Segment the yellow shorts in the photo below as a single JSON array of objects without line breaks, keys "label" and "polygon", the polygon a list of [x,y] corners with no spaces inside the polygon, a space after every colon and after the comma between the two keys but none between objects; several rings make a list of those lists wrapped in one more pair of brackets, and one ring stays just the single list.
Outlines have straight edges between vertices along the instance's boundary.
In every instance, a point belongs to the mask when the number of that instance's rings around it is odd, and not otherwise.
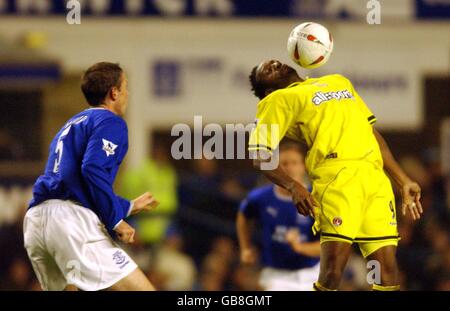
[{"label": "yellow shorts", "polygon": [[390,181],[382,169],[369,162],[359,161],[327,161],[325,165],[319,167],[312,172],[313,190],[312,194],[320,206],[315,210],[316,220],[312,229],[315,233],[320,232],[320,239],[321,243],[329,241],[339,241],[358,244],[364,258],[380,248],[389,245],[397,245],[399,240],[396,217],[395,200]]}]

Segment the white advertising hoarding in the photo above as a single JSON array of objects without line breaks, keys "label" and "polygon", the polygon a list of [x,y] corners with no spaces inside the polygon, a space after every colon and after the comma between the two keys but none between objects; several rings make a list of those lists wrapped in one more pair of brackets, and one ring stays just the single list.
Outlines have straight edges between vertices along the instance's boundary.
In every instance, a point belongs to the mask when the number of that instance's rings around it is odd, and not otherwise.
[{"label": "white advertising hoarding", "polygon": [[[243,122],[252,120],[257,99],[252,96],[248,82],[248,76],[252,67],[263,60],[274,58],[293,64],[288,60],[286,53],[286,39],[294,23],[269,21],[265,22],[248,22],[244,24],[231,22],[213,23],[205,27],[200,31],[195,31],[195,22],[189,27],[167,27],[162,38],[160,33],[149,36],[149,44],[140,51],[147,62],[140,67],[140,76],[147,77],[146,87],[142,87],[149,104],[146,108],[150,119],[162,124],[176,121],[187,122],[192,121],[194,115],[200,114],[210,122]],[[378,118],[378,126],[393,129],[413,129],[421,126],[423,117],[422,112],[421,81],[423,74],[431,71],[442,72],[448,68],[448,39],[437,33],[430,34],[426,30],[410,31],[403,27],[390,26],[348,25],[327,25],[334,37],[335,45],[334,52],[329,62],[321,68],[309,71],[296,67],[303,76],[308,75],[313,77],[333,73],[343,74],[352,80],[357,90]],[[418,45],[417,37],[422,39]],[[157,44],[151,44],[153,38]]]}]

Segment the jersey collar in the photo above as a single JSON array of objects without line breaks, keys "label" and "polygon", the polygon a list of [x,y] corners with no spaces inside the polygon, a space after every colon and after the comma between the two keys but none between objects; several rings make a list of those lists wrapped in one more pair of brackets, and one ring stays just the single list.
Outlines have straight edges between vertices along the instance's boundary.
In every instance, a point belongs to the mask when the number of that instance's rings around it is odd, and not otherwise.
[{"label": "jersey collar", "polygon": [[85,109],[86,110],[108,110],[106,108],[100,107],[94,107]]},{"label": "jersey collar", "polygon": [[295,86],[303,82],[295,82],[291,84],[286,87],[286,88],[290,88]]}]

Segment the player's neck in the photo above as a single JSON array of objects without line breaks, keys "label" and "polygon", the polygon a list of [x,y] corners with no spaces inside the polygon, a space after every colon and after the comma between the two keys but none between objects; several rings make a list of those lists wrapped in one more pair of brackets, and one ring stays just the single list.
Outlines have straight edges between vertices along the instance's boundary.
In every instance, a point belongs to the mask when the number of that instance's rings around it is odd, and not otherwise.
[{"label": "player's neck", "polygon": [[290,84],[295,83],[302,82],[306,80],[302,78],[297,75],[293,76],[290,80]]},{"label": "player's neck", "polygon": [[294,83],[299,83],[305,81],[305,80],[301,78],[297,75],[293,76],[290,77],[290,78],[286,80],[285,85],[283,88],[285,88],[293,84]]},{"label": "player's neck", "polygon": [[102,108],[112,112],[113,113],[117,115],[120,115],[120,113],[114,109],[114,105],[108,104],[101,104],[103,105],[99,105],[98,108]]}]

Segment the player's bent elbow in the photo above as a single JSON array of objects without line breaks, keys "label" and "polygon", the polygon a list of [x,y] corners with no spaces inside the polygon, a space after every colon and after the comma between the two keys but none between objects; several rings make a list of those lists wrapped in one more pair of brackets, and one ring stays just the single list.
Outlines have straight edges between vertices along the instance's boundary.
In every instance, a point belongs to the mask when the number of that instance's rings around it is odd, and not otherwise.
[{"label": "player's bent elbow", "polygon": [[85,178],[89,178],[94,175],[98,170],[98,169],[95,165],[88,163],[83,163],[81,167],[81,175]]},{"label": "player's bent elbow", "polygon": [[89,175],[92,168],[91,167],[89,164],[85,164],[83,163],[81,167],[81,173],[83,177],[85,177]]}]

